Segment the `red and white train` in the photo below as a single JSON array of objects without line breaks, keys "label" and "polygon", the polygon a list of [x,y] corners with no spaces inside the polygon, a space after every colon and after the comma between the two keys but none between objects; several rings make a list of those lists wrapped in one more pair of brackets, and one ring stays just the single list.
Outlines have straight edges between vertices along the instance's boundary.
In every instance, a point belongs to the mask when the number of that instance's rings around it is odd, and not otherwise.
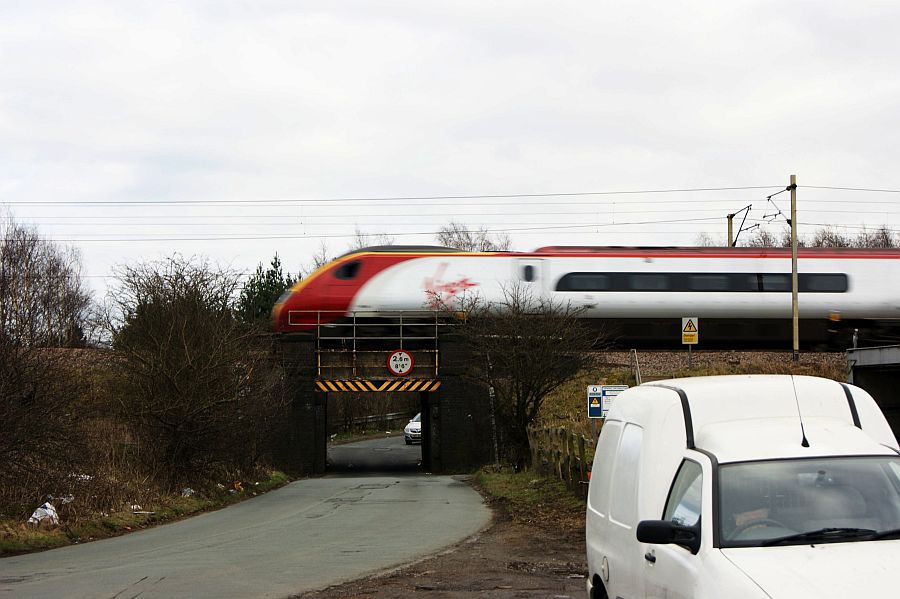
[{"label": "red and white train", "polygon": [[[531,286],[534,294],[582,308],[582,316],[602,325],[610,336],[625,346],[662,346],[680,343],[681,317],[697,316],[701,324],[700,346],[726,346],[791,347],[791,258],[789,249],[668,247],[664,248],[598,247],[544,247],[529,253],[507,252],[473,253],[439,247],[419,246],[387,246],[360,249],[326,264],[297,283],[280,298],[272,311],[276,331],[285,333],[305,331],[317,323],[333,322],[356,313],[381,314],[430,309],[437,302],[450,307],[464,294],[476,294],[486,302],[499,301],[514,282]],[[847,346],[855,333],[863,344],[899,342],[900,338],[900,249],[800,248],[798,260],[801,337],[805,346],[829,344]]]}]

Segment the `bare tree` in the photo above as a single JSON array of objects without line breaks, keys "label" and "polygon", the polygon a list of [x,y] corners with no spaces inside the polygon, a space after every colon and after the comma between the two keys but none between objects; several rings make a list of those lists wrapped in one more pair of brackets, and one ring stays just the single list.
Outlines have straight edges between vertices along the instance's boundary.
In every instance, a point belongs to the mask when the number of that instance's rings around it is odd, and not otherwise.
[{"label": "bare tree", "polygon": [[506,288],[502,299],[496,302],[482,302],[478,297],[464,303],[465,321],[458,329],[465,341],[472,347],[472,377],[493,389],[497,402],[498,421],[503,428],[507,455],[519,466],[524,465],[528,457],[527,427],[535,420],[547,395],[575,376],[593,360],[592,352],[602,337],[597,331],[587,328],[579,318],[580,310],[533,294],[527,284],[519,283]]},{"label": "bare tree", "polygon": [[[864,228],[856,237],[840,232],[836,226],[827,226],[819,228],[810,237],[798,236],[798,247],[846,247],[869,248],[885,248],[900,247],[900,242],[888,225],[883,225],[872,231]],[[757,229],[755,233],[747,242],[746,246],[763,248],[772,247],[791,247],[791,230],[787,227],[782,230],[780,237],[765,229]]]},{"label": "bare tree", "polygon": [[511,246],[511,240],[507,234],[492,234],[486,227],[472,228],[460,223],[452,221],[447,225],[442,226],[437,235],[437,240],[440,245],[454,248],[464,251],[478,252],[499,251],[508,251]]},{"label": "bare tree", "polygon": [[16,343],[32,346],[75,346],[84,344],[91,301],[89,292],[85,289],[81,274],[80,257],[76,250],[59,246],[42,238],[35,230],[20,226],[8,216],[2,224],[0,242],[0,332],[14,339]]},{"label": "bare tree", "polygon": [[834,228],[830,227],[824,227],[817,230],[808,244],[813,247],[851,247],[853,240],[849,237],[841,233]]},{"label": "bare tree", "polygon": [[389,246],[394,245],[395,241],[394,237],[384,234],[371,234],[363,232],[357,225],[355,231],[355,235],[353,239],[349,244],[348,251],[353,251],[372,246]]},{"label": "bare tree", "polygon": [[156,467],[156,479],[171,485],[208,476],[215,471],[249,469],[267,452],[266,439],[284,404],[278,388],[280,377],[271,364],[268,346],[258,327],[238,320],[234,305],[239,279],[236,274],[211,267],[207,262],[176,256],[163,261],[119,268],[117,285],[110,294],[109,323],[115,348],[122,362],[120,399],[123,416],[131,422],[147,457],[147,467]]},{"label": "bare tree", "polygon": [[765,248],[780,247],[781,243],[775,234],[771,233],[768,229],[758,228],[754,232],[746,241],[745,243],[747,247]]},{"label": "bare tree", "polygon": [[894,248],[899,246],[898,239],[887,225],[883,225],[872,231],[864,228],[853,241],[853,246],[863,248]]},{"label": "bare tree", "polygon": [[[389,246],[395,244],[395,239],[391,236],[384,234],[370,234],[363,232],[358,226],[355,230],[355,234],[348,247],[347,251],[350,252],[373,246]],[[321,240],[318,248],[311,256],[310,262],[306,266],[301,268],[300,274],[304,277],[309,275],[317,269],[325,265],[334,260],[336,256],[332,254],[325,240]]]},{"label": "bare tree", "polygon": [[696,236],[695,245],[699,247],[727,247],[727,242],[723,241],[719,237],[715,237],[705,232],[701,232]]},{"label": "bare tree", "polygon": [[300,268],[299,278],[304,278],[319,268],[332,261],[334,258],[329,249],[326,241],[322,239],[317,250],[310,256],[310,261],[304,266]]}]

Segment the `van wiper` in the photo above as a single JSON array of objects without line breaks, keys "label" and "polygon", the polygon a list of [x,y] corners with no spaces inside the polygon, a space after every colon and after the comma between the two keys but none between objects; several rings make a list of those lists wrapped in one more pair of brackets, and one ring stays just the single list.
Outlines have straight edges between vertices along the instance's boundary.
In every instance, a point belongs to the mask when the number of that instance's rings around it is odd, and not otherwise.
[{"label": "van wiper", "polygon": [[873,540],[880,540],[894,538],[900,538],[900,528],[891,529],[879,532],[873,537]]},{"label": "van wiper", "polygon": [[829,542],[862,537],[872,537],[876,535],[876,531],[871,529],[855,528],[822,528],[822,529],[789,535],[764,541],[760,546],[770,546],[782,544],[799,544],[799,542]]}]

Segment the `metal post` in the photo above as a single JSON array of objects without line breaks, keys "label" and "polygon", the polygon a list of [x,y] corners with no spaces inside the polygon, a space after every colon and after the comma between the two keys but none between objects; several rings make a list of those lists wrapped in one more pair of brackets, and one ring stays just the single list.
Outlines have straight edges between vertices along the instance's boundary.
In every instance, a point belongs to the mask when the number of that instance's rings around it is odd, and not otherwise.
[{"label": "metal post", "polygon": [[322,378],[322,374],[321,353],[322,355],[321,339],[320,335],[321,331],[321,311],[317,311],[316,314],[317,321],[316,324],[316,351],[317,373],[317,377]]},{"label": "metal post", "polygon": [[728,247],[734,247],[733,226],[733,219],[736,214],[727,214],[727,229]]},{"label": "metal post", "polygon": [[692,361],[692,345],[688,345],[689,350],[688,361],[688,366],[691,370],[693,366]]},{"label": "metal post", "polygon": [[792,319],[793,341],[793,361],[799,361],[799,314],[798,291],[798,243],[797,232],[796,175],[790,175],[791,208],[791,248],[792,270]]},{"label": "metal post", "polygon": [[439,360],[440,356],[439,343],[439,326],[438,315],[436,311],[432,311],[435,326],[434,331],[434,376],[437,378],[439,375]]}]

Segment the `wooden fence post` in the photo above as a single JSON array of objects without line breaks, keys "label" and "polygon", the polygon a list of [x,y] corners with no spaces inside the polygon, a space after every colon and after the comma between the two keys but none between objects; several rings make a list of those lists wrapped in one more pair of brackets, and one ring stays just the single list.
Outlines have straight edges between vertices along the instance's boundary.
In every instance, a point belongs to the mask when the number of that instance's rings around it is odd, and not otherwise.
[{"label": "wooden fence post", "polygon": [[565,483],[570,490],[584,497],[587,493],[588,472],[590,468],[586,456],[586,446],[594,443],[583,435],[574,433],[563,427],[548,427],[540,428],[532,426],[527,429],[527,434],[533,469],[543,475],[550,475]]}]

